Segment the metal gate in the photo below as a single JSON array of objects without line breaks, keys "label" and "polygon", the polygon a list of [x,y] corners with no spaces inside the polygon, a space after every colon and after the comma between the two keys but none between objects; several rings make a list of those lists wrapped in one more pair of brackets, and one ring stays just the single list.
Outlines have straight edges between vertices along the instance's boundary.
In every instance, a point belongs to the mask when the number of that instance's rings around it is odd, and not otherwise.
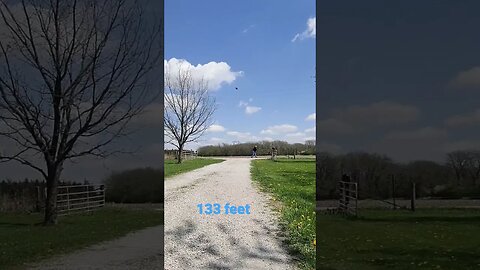
[{"label": "metal gate", "polygon": [[99,208],[105,206],[105,189],[104,185],[73,185],[69,186],[58,186],[57,203],[57,211],[58,215],[67,215],[73,213],[85,212],[89,212]]},{"label": "metal gate", "polygon": [[356,182],[350,182],[340,181],[339,183],[339,187],[338,187],[340,195],[339,203],[339,207],[340,211],[346,214],[351,215],[357,216],[358,204],[357,200],[358,198],[357,193],[358,195],[358,186]]}]

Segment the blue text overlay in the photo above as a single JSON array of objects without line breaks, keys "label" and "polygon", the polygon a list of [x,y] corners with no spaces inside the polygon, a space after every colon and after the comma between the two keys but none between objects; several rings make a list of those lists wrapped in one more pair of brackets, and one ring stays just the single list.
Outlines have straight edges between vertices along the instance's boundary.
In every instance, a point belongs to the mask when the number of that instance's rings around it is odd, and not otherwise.
[{"label": "blue text overlay", "polygon": [[243,205],[238,205],[238,206],[228,203],[224,204],[224,205],[217,203],[212,203],[214,204],[208,203],[204,204],[200,203],[201,204],[197,204],[198,213],[201,215],[217,215],[221,214],[228,215],[249,215],[251,212],[251,207],[249,204]]}]

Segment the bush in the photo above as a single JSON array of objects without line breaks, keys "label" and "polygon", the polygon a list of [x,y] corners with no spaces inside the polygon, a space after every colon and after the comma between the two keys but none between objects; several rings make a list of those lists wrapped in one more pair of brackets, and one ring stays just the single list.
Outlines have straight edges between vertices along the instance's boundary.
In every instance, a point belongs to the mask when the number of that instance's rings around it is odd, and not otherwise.
[{"label": "bush", "polygon": [[137,169],[129,170],[111,174],[104,182],[106,186],[106,200],[110,202],[121,203],[163,203],[164,192],[163,183],[163,169],[143,168],[139,168]]},{"label": "bush", "polygon": [[[45,200],[45,191],[46,185],[44,181],[25,179],[22,181],[14,181],[9,179],[0,181],[0,212],[36,212],[40,211],[44,208]],[[79,185],[80,183],[60,181],[59,185]]]}]

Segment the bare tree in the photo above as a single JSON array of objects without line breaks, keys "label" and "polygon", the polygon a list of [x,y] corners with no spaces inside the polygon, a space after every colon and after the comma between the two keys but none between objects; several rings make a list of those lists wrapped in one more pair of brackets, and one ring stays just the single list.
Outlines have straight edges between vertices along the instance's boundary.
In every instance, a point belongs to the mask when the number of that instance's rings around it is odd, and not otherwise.
[{"label": "bare tree", "polygon": [[467,172],[467,168],[468,164],[469,156],[468,152],[464,151],[454,151],[447,154],[447,162],[448,166],[452,168],[454,170],[456,178],[457,183],[457,186],[460,186],[462,181],[464,178]]},{"label": "bare tree", "polygon": [[203,79],[197,79],[193,78],[191,70],[181,66],[175,74],[166,68],[165,73],[165,88],[164,101],[165,105],[164,116],[165,135],[169,138],[169,143],[175,146],[178,150],[177,162],[182,163],[182,154],[185,144],[197,141],[212,123],[211,120],[216,108],[215,100],[210,94],[208,90],[208,83]]},{"label": "bare tree", "polygon": [[33,0],[10,4],[5,0],[0,1],[0,135],[15,144],[15,150],[0,153],[0,162],[15,161],[37,170],[46,179],[47,193],[44,224],[57,224],[56,197],[64,161],[84,156],[104,157],[120,151],[107,148],[115,139],[128,134],[127,125],[131,119],[140,113],[149,98],[148,75],[157,64],[161,54],[160,36],[162,29],[161,24],[147,26],[144,14],[135,1],[119,0]]},{"label": "bare tree", "polygon": [[468,157],[466,164],[467,163],[466,168],[467,166],[468,173],[471,178],[473,186],[475,187],[479,185],[480,175],[480,151],[477,150],[467,151]]}]

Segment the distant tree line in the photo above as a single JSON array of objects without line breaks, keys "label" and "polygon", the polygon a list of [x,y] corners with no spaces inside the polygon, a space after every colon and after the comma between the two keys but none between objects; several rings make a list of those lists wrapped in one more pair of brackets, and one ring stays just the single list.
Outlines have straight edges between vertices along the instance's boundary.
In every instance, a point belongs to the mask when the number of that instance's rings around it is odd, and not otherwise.
[{"label": "distant tree line", "polygon": [[106,188],[106,201],[118,203],[159,203],[163,202],[164,193],[163,170],[161,169],[147,168],[140,168],[113,173],[104,181]]},{"label": "distant tree line", "polygon": [[[103,180],[106,188],[106,201],[118,203],[159,203],[163,202],[163,169],[139,168],[137,169],[127,170],[119,172],[115,172]],[[0,182],[0,212],[38,212],[44,210],[45,191],[46,185],[45,181],[26,179],[23,181],[4,180]],[[68,185],[75,185],[90,184],[86,181],[83,183],[67,181],[62,181],[59,186]]]},{"label": "distant tree line", "polygon": [[[22,181],[14,181],[10,179],[0,181],[0,212],[37,212],[44,208],[45,192],[46,184],[44,180],[35,179],[35,180],[26,178]],[[61,181],[59,185],[78,185],[81,183]]]},{"label": "distant tree line", "polygon": [[223,144],[203,146],[198,149],[198,156],[246,156],[251,155],[253,147],[257,145],[257,155],[270,155],[272,151],[272,147],[276,147],[278,155],[315,155],[315,140],[309,140],[304,143],[295,143],[291,144],[284,141],[265,141],[231,144]]},{"label": "distant tree line", "polygon": [[416,189],[417,197],[436,197],[456,199],[464,197],[475,198],[480,198],[480,151],[455,151],[447,154],[443,163],[422,160],[403,163],[395,162],[387,156],[374,153],[356,152],[338,155],[322,152],[318,154],[316,167],[317,175],[317,200],[330,199],[337,199],[337,184],[343,175],[348,175],[352,181],[358,183],[359,199],[380,199],[391,198],[393,193],[393,183],[395,183],[395,197],[411,198],[412,182],[416,182]]}]

